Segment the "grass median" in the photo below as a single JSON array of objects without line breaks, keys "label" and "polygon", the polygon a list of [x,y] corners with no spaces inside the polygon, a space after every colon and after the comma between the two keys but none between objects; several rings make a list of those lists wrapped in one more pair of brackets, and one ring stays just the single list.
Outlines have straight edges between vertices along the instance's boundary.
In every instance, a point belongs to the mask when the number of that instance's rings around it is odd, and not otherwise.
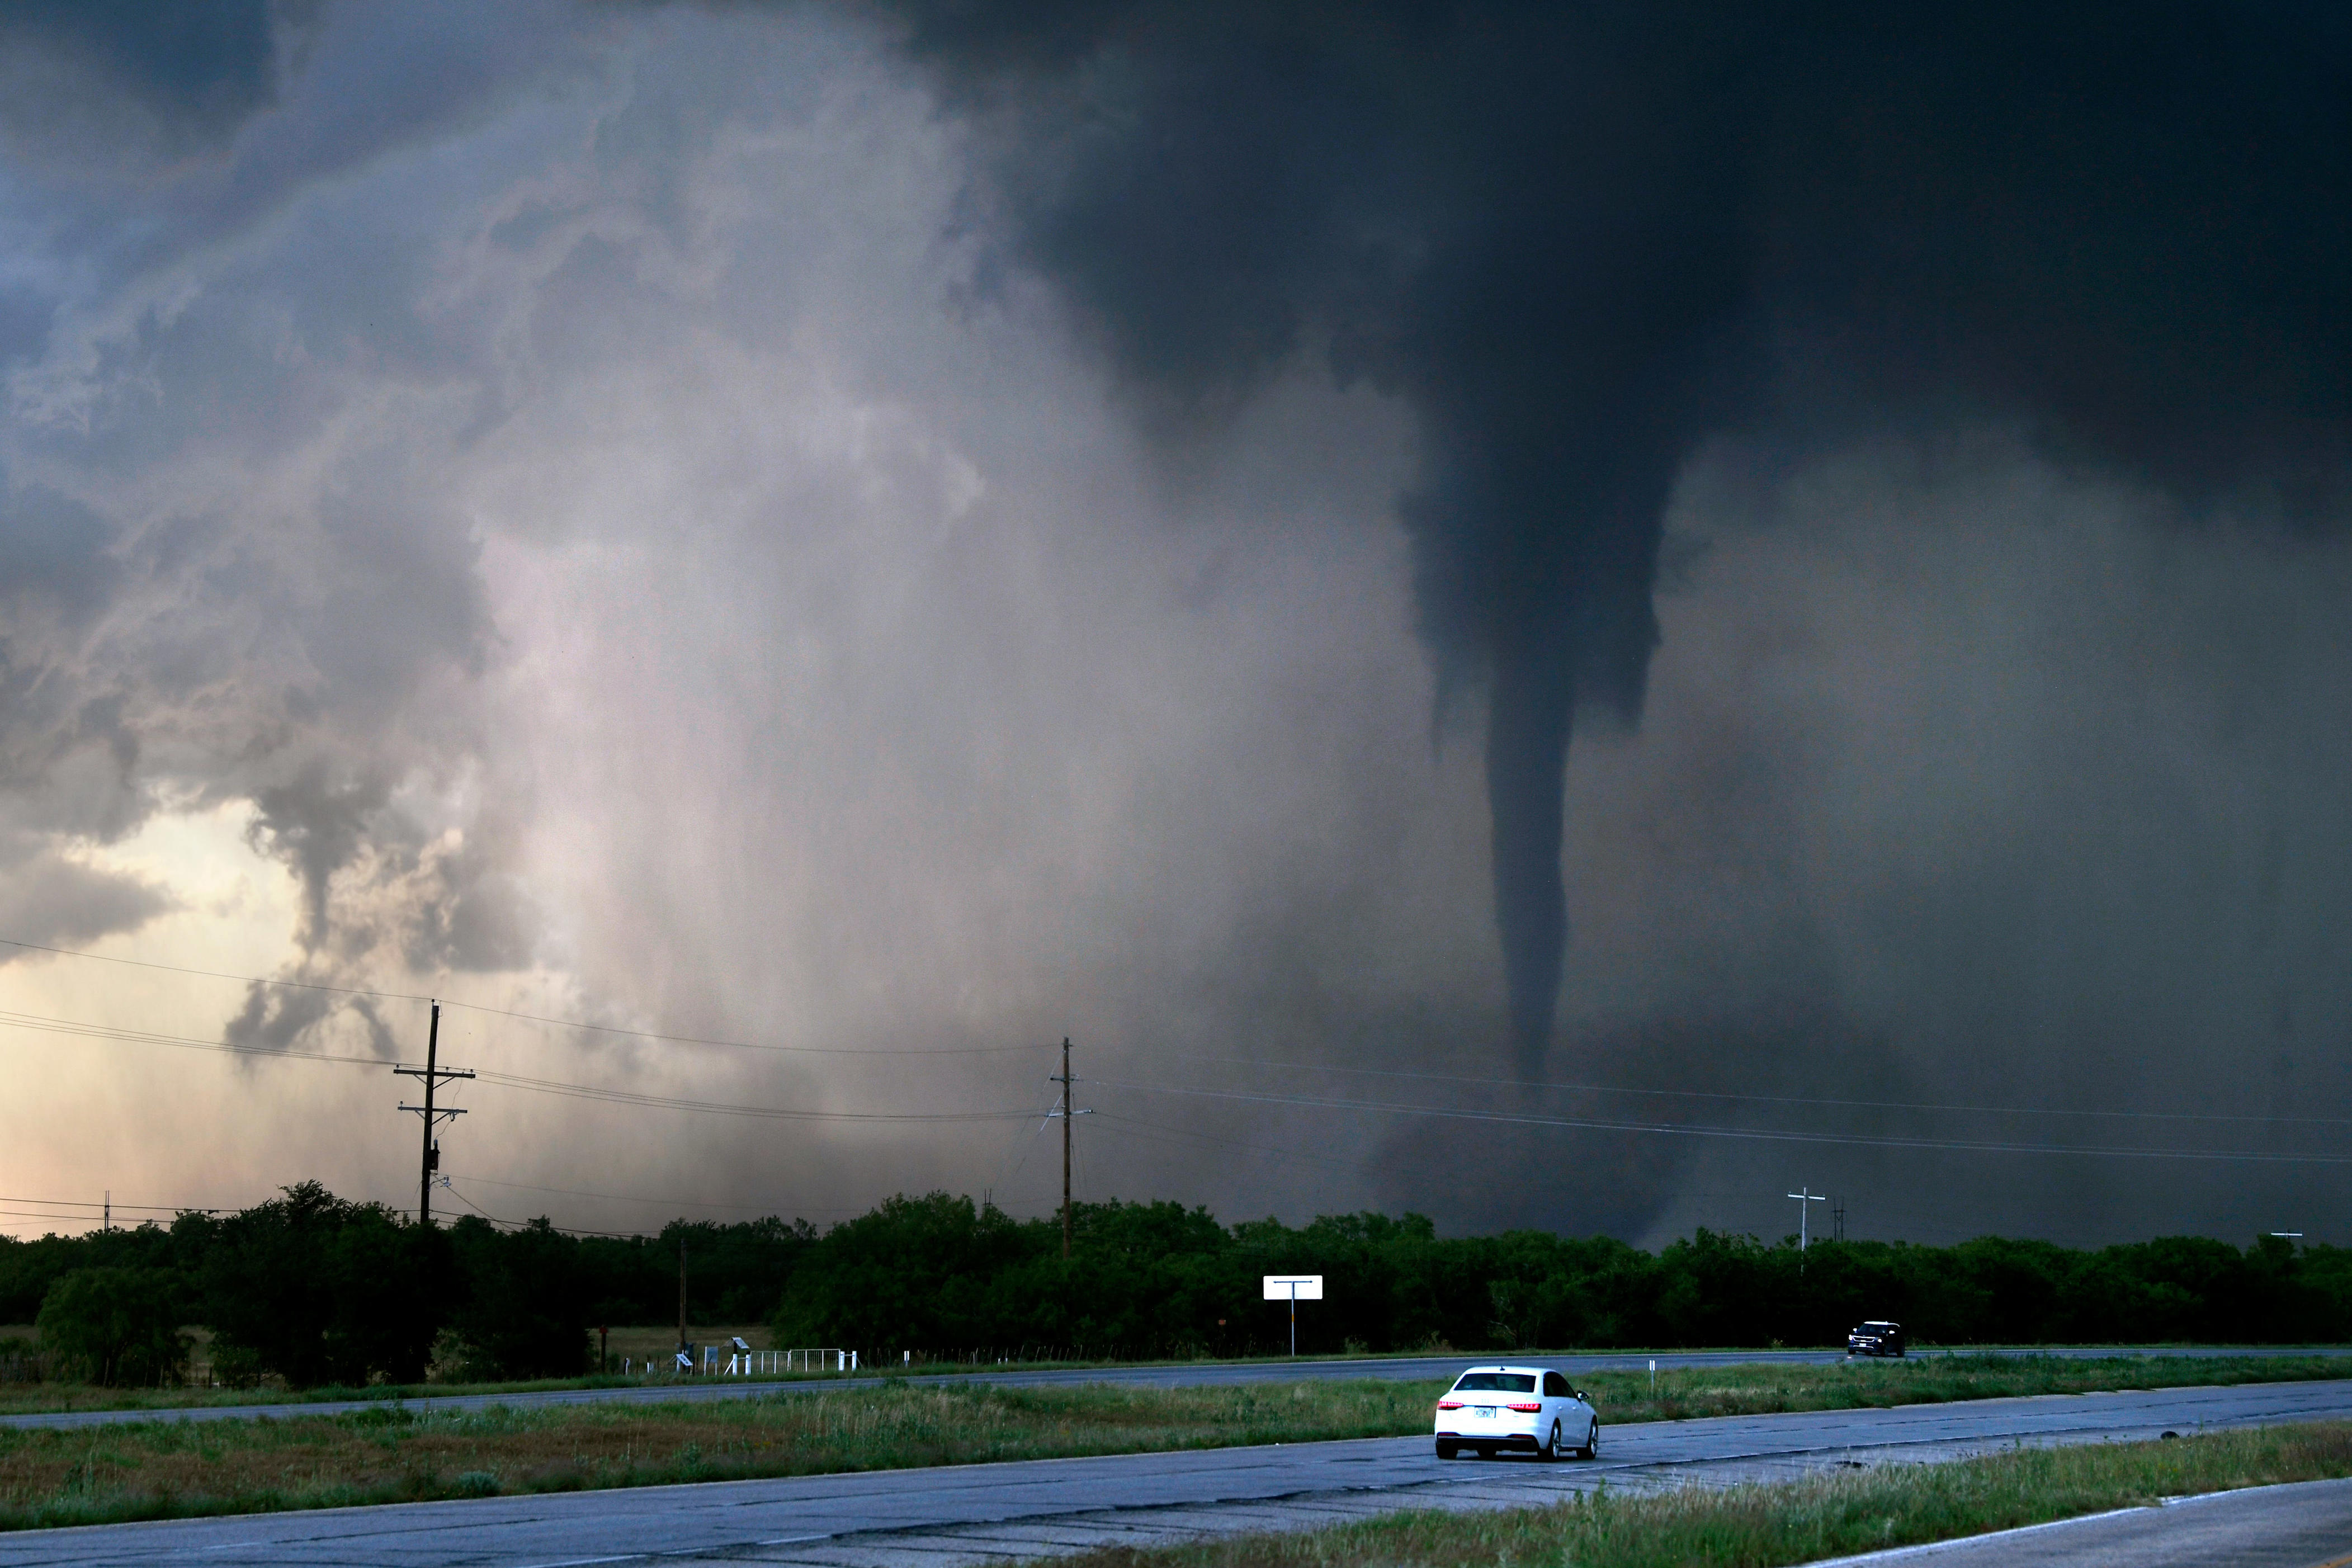
[{"label": "grass median", "polygon": [[232,1421],[130,1423],[66,1430],[0,1432],[0,1527],[12,1528],[425,1500],[1382,1436],[1427,1424],[1432,1391],[1419,1384],[1352,1381],[1169,1390],[1099,1385],[1043,1389],[903,1385],[687,1403],[605,1403],[440,1412],[386,1408],[349,1415]]},{"label": "grass median", "polygon": [[1895,1465],[1795,1483],[1644,1494],[1600,1491],[1579,1501],[1542,1509],[1478,1513],[1420,1511],[1297,1533],[1241,1536],[1175,1548],[1102,1550],[1058,1560],[1059,1568],[1686,1568],[1694,1563],[1766,1568],[2003,1530],[2231,1489],[2352,1476],[2352,1425],[2330,1423],[2217,1434],[2161,1442],[2019,1449],[1940,1465]]},{"label": "grass median", "polygon": [[[2128,1387],[2208,1384],[2352,1377],[2352,1354],[2189,1356],[2154,1348],[2090,1360],[2011,1350],[1965,1353],[1937,1352],[1900,1361],[1849,1361],[1821,1363],[1755,1363],[1662,1370],[1654,1380],[1645,1372],[1591,1372],[1579,1374],[1584,1386],[1606,1395],[1611,1419],[1638,1420],[2042,1393],[2072,1393]],[[232,1389],[220,1387],[110,1388],[68,1383],[0,1384],[0,1416],[100,1412],[289,1406],[291,1415],[306,1405],[711,1384],[717,1379],[656,1375],[589,1375],[517,1382]],[[1120,1363],[1034,1362],[989,1363],[936,1363],[845,1373],[764,1372],[748,1384],[828,1384],[897,1376],[973,1378],[1034,1371],[1115,1373],[1125,1368],[1255,1365],[1277,1373],[1283,1363],[1136,1362]],[[1552,1363],[1591,1352],[1509,1352],[1500,1359]],[[1444,1357],[1463,1365],[1498,1357],[1464,1352]],[[1387,1357],[1358,1357],[1370,1376]]]},{"label": "grass median", "polygon": [[[1037,1387],[900,1383],[687,1402],[616,1401],[454,1410],[381,1407],[349,1415],[306,1415],[297,1406],[261,1420],[133,1421],[73,1429],[0,1428],[0,1529],[473,1496],[1428,1433],[1438,1383],[1352,1379],[1177,1388],[1112,1384]],[[1990,1396],[2286,1380],[2338,1374],[2344,1368],[2323,1358],[2135,1358],[2091,1362],[2007,1357],[1943,1357],[1906,1363],[1725,1367],[1662,1373],[1653,1395],[1646,1373],[1593,1373],[1580,1379],[1610,1425],[1661,1418],[1888,1405]]]},{"label": "grass median", "polygon": [[2352,1361],[2326,1355],[2199,1357],[2152,1353],[2091,1360],[2045,1355],[1990,1354],[1947,1355],[1808,1364],[1763,1363],[1662,1370],[1654,1378],[1645,1372],[1598,1372],[1578,1374],[1577,1384],[1592,1396],[1605,1424],[1717,1416],[2178,1387],[2335,1379],[2352,1375]]}]

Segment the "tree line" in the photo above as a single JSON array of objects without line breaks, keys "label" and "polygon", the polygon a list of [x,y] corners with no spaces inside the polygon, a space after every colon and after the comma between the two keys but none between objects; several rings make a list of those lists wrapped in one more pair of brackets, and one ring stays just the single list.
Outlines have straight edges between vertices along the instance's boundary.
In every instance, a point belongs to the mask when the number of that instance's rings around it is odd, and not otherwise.
[{"label": "tree line", "polygon": [[1294,1227],[1270,1218],[1224,1225],[1204,1210],[1164,1202],[1077,1205],[1066,1259],[1058,1219],[1024,1219],[948,1193],[897,1197],[821,1233],[804,1222],[673,1223],[656,1237],[579,1237],[541,1221],[506,1231],[473,1216],[422,1228],[380,1205],[346,1202],[310,1182],[235,1215],[184,1214],[168,1225],[0,1243],[0,1321],[37,1322],[44,1350],[75,1375],[112,1384],[172,1382],[185,1373],[191,1325],[211,1331],[213,1374],[229,1383],[274,1378],[294,1386],[576,1375],[591,1369],[595,1327],[677,1321],[682,1252],[691,1323],[767,1323],[778,1345],[856,1348],[866,1365],[971,1357],[1181,1357],[1260,1354],[1286,1349],[1286,1307],[1262,1300],[1262,1274],[1321,1273],[1327,1293],[1299,1310],[1301,1352],[1832,1344],[1864,1317],[1904,1321],[1915,1343],[2352,1342],[2352,1250],[2263,1237],[2245,1247],[2187,1236],[2090,1250],[1990,1237],[1948,1247],[1853,1240],[1797,1245],[1701,1230],[1654,1253],[1616,1240],[1528,1231],[1444,1238],[1420,1215],[1339,1215]]}]

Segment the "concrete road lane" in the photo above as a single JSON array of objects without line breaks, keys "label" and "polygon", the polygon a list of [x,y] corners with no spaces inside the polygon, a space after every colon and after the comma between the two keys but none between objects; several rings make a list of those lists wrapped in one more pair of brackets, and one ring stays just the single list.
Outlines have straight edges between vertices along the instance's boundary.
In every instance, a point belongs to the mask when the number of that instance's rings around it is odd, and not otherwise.
[{"label": "concrete road lane", "polygon": [[2137,1508],[1967,1539],[1832,1560],[1815,1568],[2342,1568],[2352,1560],[2352,1480],[2338,1479],[2253,1489],[2168,1500],[2162,1507]]},{"label": "concrete road lane", "polygon": [[517,1568],[667,1559],[803,1563],[845,1568],[909,1563],[954,1564],[1061,1554],[1105,1543],[1158,1544],[1256,1529],[1297,1529],[1407,1508],[1492,1509],[1545,1504],[1606,1482],[1615,1490],[1790,1479],[1843,1464],[1940,1460],[2017,1443],[2074,1443],[2320,1418],[2352,1419],[2352,1380],[2019,1399],[1603,1427],[1601,1459],[1591,1463],[1438,1461],[1426,1436],[606,1491],[31,1532],[0,1538],[0,1568],[200,1562],[225,1564],[383,1564],[396,1568]]},{"label": "concrete road lane", "polygon": [[[389,1407],[441,1411],[590,1403],[719,1399],[882,1385],[884,1377],[862,1376],[777,1382],[714,1379],[708,1382],[394,1400],[365,1400],[123,1411],[92,1411],[0,1415],[0,1427],[75,1428],[128,1421],[246,1419],[346,1414]],[[1430,1382],[1454,1376],[1477,1358],[1457,1355],[1446,1357],[1355,1359],[1334,1361],[1218,1363],[924,1375],[899,1380],[919,1385],[980,1381],[1005,1386],[1067,1386],[1094,1384],[1161,1387],[1220,1386],[1278,1381],[1364,1378]],[[1654,1360],[1661,1370],[1757,1364],[1827,1364],[1846,1359],[1837,1351],[1730,1351],[1528,1355],[1524,1357],[1570,1373],[1601,1370],[1642,1371]],[[2352,1347],[2202,1347],[2144,1350],[2126,1347],[2053,1347],[1992,1350],[1982,1353],[2098,1359],[2154,1353],[2195,1357],[2316,1355],[2352,1356]]]}]

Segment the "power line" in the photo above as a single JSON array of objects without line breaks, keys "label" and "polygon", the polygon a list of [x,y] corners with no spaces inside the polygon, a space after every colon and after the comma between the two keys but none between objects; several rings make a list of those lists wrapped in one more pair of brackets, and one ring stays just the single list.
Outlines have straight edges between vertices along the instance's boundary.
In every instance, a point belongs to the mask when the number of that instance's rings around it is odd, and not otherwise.
[{"label": "power line", "polygon": [[946,1122],[1024,1121],[1035,1113],[1028,1109],[950,1112],[888,1112],[828,1111],[750,1106],[658,1095],[481,1070],[478,1081],[570,1098],[651,1108],[773,1120],[870,1122]]},{"label": "power line", "polygon": [[1589,1118],[1563,1118],[1337,1099],[1181,1088],[1102,1079],[1094,1080],[1105,1087],[1228,1100],[1423,1116],[1493,1123],[1725,1139],[1923,1150],[2279,1163],[2352,1164],[2352,1154],[2340,1155],[2229,1151],[2157,1150],[2103,1146],[2032,1144],[1983,1141],[1824,1133]]},{"label": "power line", "polygon": [[530,1014],[461,1001],[449,1001],[445,1005],[486,1015],[572,1029],[667,1043],[790,1054],[862,1057],[952,1057],[1003,1055],[1046,1048],[1035,1043],[1008,1046],[927,1047],[824,1047],[792,1046],[662,1033]]},{"label": "power line", "polygon": [[1176,1137],[1261,1154],[1283,1161],[1307,1163],[1331,1170],[1352,1169],[1352,1163],[1305,1152],[1257,1144],[1152,1122],[1105,1110],[1097,1112],[1109,1121],[1137,1130],[1139,1135],[1163,1142]]},{"label": "power line", "polygon": [[[760,1213],[764,1205],[754,1203],[717,1204],[706,1202],[636,1196],[508,1182],[469,1174],[463,1179],[476,1184],[493,1185],[510,1190],[573,1196],[681,1209],[703,1209]],[[797,1214],[855,1215],[867,1213],[869,1208],[838,1207],[795,1209]],[[781,1210],[767,1205],[760,1217],[782,1217]]]},{"label": "power line", "polygon": [[1232,1057],[1213,1057],[1114,1044],[1104,1047],[1111,1052],[1172,1061],[1346,1074],[1486,1087],[1759,1103],[1948,1113],[2336,1126],[2352,1126],[2352,1118],[2267,1116],[2091,1109],[2076,1110],[2022,1107],[1979,1106],[1784,1096],[1468,1076],[1322,1063],[1290,1062]]},{"label": "power line", "polygon": [[[1245,1058],[1208,1056],[1115,1044],[1106,1047],[1121,1054],[1208,1065],[1229,1065],[1559,1092],[1579,1092],[1752,1103],[1968,1114],[2352,1127],[2352,1118],[2308,1117],[2094,1109],[1965,1105],[1790,1096],[1496,1078]],[[822,1047],[784,1045],[629,1028],[444,998],[446,1006],[545,1026],[657,1042],[797,1055],[955,1057],[1012,1054],[1052,1047],[1045,1043],[984,1047]],[[0,937],[1,947],[264,986],[295,988],[379,1000],[431,1004],[426,994],[247,975],[57,947]],[[310,1055],[315,1059],[335,1059],[313,1053],[255,1051],[250,1054]]]},{"label": "power line", "polygon": [[[751,1106],[700,1100],[482,1070],[478,1080],[534,1092],[650,1108],[765,1119],[866,1122],[933,1122],[1024,1120],[1034,1113],[1027,1109],[982,1111],[907,1113],[838,1111]],[[142,1044],[222,1054],[287,1058],[382,1068],[391,1064],[380,1058],[205,1041],[147,1031],[118,1029],[75,1020],[49,1019],[32,1015],[0,1013],[0,1026],[121,1043]]]},{"label": "power line", "polygon": [[150,961],[59,948],[0,937],[0,944],[19,950],[253,984],[310,990],[379,999],[425,1002],[431,999],[424,995],[281,979],[267,979]]},{"label": "power line", "polygon": [[[446,1189],[486,1222],[513,1230],[531,1229],[536,1222],[507,1220],[490,1214],[464,1195],[453,1184]],[[605,1231],[553,1225],[551,1220],[546,1228],[566,1235],[616,1239],[644,1239],[643,1233]]]},{"label": "power line", "polygon": [[[31,1204],[49,1207],[101,1208],[100,1203],[84,1200],[56,1200],[0,1195],[0,1204]],[[199,1209],[192,1205],[144,1205],[123,1204],[110,1206],[135,1212],[177,1214],[190,1212],[217,1212],[209,1208]]]},{"label": "power line", "polygon": [[0,1026],[78,1037],[95,1038],[119,1043],[149,1044],[235,1055],[289,1058],[374,1068],[389,1065],[381,1058],[195,1039],[154,1032],[46,1017],[42,1016],[0,1011]]},{"label": "power line", "polygon": [[[572,1029],[667,1043],[800,1055],[852,1056],[967,1056],[1007,1054],[1045,1048],[1037,1044],[986,1047],[825,1047],[794,1046],[665,1033],[533,1014],[442,997],[441,1005],[497,1016]],[[234,982],[249,985],[301,989],[370,999],[431,1004],[436,999],[425,994],[246,975],[37,944],[0,937],[0,945],[31,952]]]}]

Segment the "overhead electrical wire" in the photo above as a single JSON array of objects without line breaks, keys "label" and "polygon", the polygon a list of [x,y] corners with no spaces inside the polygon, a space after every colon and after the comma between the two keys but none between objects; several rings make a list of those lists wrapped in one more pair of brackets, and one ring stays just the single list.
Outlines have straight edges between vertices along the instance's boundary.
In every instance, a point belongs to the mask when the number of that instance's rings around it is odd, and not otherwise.
[{"label": "overhead electrical wire", "polygon": [[1367,1076],[1483,1087],[1849,1109],[1910,1110],[1943,1113],[2330,1126],[2352,1126],[2352,1118],[2182,1112],[2100,1109],[2067,1109],[1961,1105],[1774,1095],[1467,1076],[1328,1063],[1290,1062],[1245,1058],[1207,1056],[1110,1043],[1097,1048],[1114,1055],[1139,1056],[1171,1061]]},{"label": "overhead electrical wire", "polygon": [[[686,1209],[695,1208],[736,1211],[761,1211],[761,1218],[772,1215],[781,1218],[781,1209],[755,1203],[714,1204],[707,1202],[637,1196],[549,1186],[498,1180],[469,1173],[459,1178],[473,1184],[498,1186],[505,1189]],[[865,1208],[837,1207],[804,1209],[795,1205],[795,1214],[839,1214],[856,1215],[867,1212]]]},{"label": "overhead electrical wire", "polygon": [[1351,1163],[1298,1149],[1285,1149],[1192,1131],[1097,1109],[1097,1113],[1108,1122],[1113,1122],[1136,1130],[1137,1135],[1160,1142],[1181,1139],[1263,1154],[1279,1161],[1310,1163],[1331,1169],[1351,1169]]},{"label": "overhead electrical wire", "polygon": [[138,1205],[111,1201],[59,1200],[0,1195],[0,1204],[21,1204],[64,1208],[68,1207],[141,1213],[155,1213],[215,1212],[210,1209],[199,1209],[193,1205]]},{"label": "overhead electrical wire", "polygon": [[[1098,1047],[1112,1053],[1189,1063],[1345,1074],[1480,1087],[1845,1109],[2134,1121],[2233,1122],[2263,1125],[2352,1126],[2352,1117],[2276,1116],[2233,1113],[1965,1105],[1779,1095],[1497,1078],[1171,1051],[1112,1042]],[[501,1008],[449,997],[247,975],[57,947],[0,937],[0,947],[266,986],[304,989],[364,998],[421,1003],[438,1000],[443,1006],[557,1027],[660,1042],[797,1055],[955,1057],[1014,1054],[1053,1047],[1050,1041],[1003,1046],[947,1047],[793,1046],[642,1030]],[[372,1065],[372,1058],[344,1058],[314,1053],[234,1047],[244,1054],[283,1056]]]},{"label": "overhead electrical wire", "polygon": [[[1229,1101],[1512,1125],[1729,1140],[1969,1152],[2333,1165],[2352,1163],[2352,1154],[2153,1148],[1888,1134],[1842,1133],[1595,1116],[1559,1116],[1349,1098],[1200,1088],[1097,1079],[1101,1088]],[[1936,1104],[1542,1081],[1332,1064],[1218,1057],[1110,1044],[1114,1055],[1191,1063],[1330,1073],[1473,1087],[1689,1100],[1737,1104],[2007,1116],[2074,1117],[2158,1122],[2352,1126],[2350,1118]],[[1027,1120],[1034,1109],[916,1112],[846,1111],[751,1105],[483,1070],[479,1081],[514,1089],[600,1103],[765,1120],[888,1123],[938,1123]],[[555,1027],[662,1043],[812,1056],[988,1056],[1050,1048],[1050,1041],[1019,1046],[934,1048],[784,1046],[601,1025],[441,997],[443,1006]],[[393,1065],[381,1058],[184,1037],[0,1010],[0,1027],[214,1053],[337,1063],[379,1069]],[[299,989],[367,999],[419,1003],[436,1000],[424,994],[247,975],[66,949],[0,937],[0,947],[263,986]],[[1330,1162],[1302,1151],[1269,1149],[1103,1111],[1145,1137],[1174,1137],[1319,1163]],[[667,1205],[670,1202],[467,1178],[494,1185],[625,1202]],[[0,1203],[95,1210],[81,1200],[0,1199]],[[0,1210],[26,1217],[87,1220],[88,1215]],[[459,1195],[466,1205],[492,1224],[513,1225]],[[180,1213],[148,1205],[116,1205],[127,1212]],[[739,1210],[758,1205],[688,1204],[677,1206]]]},{"label": "overhead electrical wire", "polygon": [[476,1075],[479,1081],[564,1097],[653,1108],[774,1120],[845,1121],[931,1122],[992,1121],[1024,1120],[1035,1113],[1028,1109],[941,1112],[889,1112],[829,1111],[752,1106],[665,1096],[481,1070]]},{"label": "overhead electrical wire", "polygon": [[[1021,1120],[1034,1114],[1029,1109],[953,1112],[861,1112],[751,1106],[648,1094],[606,1087],[483,1071],[478,1079],[533,1092],[651,1108],[777,1120],[927,1122]],[[383,1069],[394,1065],[385,1059],[198,1040],[148,1031],[115,1029],[80,1021],[44,1018],[39,1016],[0,1012],[0,1026],[236,1056],[255,1056],[335,1063]]]},{"label": "overhead electrical wire", "polygon": [[798,1055],[951,1057],[1013,1054],[1052,1048],[1050,1042],[977,1047],[824,1047],[784,1045],[652,1031],[521,1012],[450,997],[239,974],[61,948],[0,937],[0,945],[55,955],[235,982],[249,985],[301,989],[373,999],[420,1003],[437,1002],[443,1006],[570,1029],[666,1043]]},{"label": "overhead electrical wire", "polygon": [[443,1006],[581,1031],[667,1043],[800,1055],[868,1057],[959,1057],[1015,1054],[1053,1048],[1051,1042],[1042,1041],[1014,1045],[974,1047],[828,1047],[792,1046],[663,1033],[530,1014],[443,997],[439,999]]},{"label": "overhead electrical wire", "polygon": [[[442,1187],[488,1224],[514,1230],[526,1230],[533,1227],[537,1221],[513,1221],[492,1215],[474,1203],[452,1184],[458,1178],[448,1178],[442,1183]],[[642,1233],[616,1232],[553,1225],[551,1221],[546,1226],[549,1229],[570,1236],[626,1240],[644,1239]]]},{"label": "overhead electrical wire", "polygon": [[0,945],[25,951],[247,984],[310,990],[380,999],[426,1002],[434,999],[427,996],[372,989],[282,979],[272,980],[192,967],[61,948],[0,937]]},{"label": "overhead electrical wire", "polygon": [[2111,1146],[2044,1144],[1892,1135],[1843,1134],[1580,1117],[1559,1117],[1328,1098],[1176,1087],[1098,1078],[1089,1080],[1102,1087],[1234,1101],[1374,1112],[1503,1124],[1736,1140],[1921,1150],[2274,1163],[2352,1164],[2352,1154],[2147,1149]]}]

